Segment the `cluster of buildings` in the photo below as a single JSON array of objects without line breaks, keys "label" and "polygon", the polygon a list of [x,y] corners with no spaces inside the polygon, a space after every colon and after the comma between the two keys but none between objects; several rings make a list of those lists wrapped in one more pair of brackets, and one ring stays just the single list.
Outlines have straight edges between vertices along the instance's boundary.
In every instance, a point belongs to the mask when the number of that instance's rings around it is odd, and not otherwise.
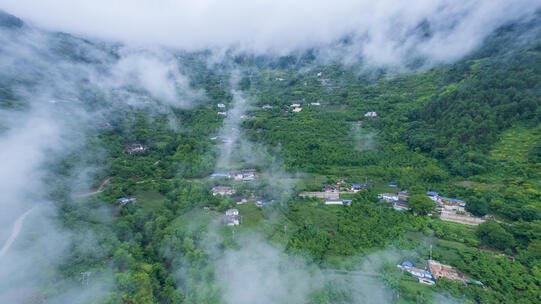
[{"label": "cluster of buildings", "polygon": [[[452,210],[461,212],[465,212],[466,203],[462,200],[440,196],[437,192],[430,191],[426,193],[429,198],[434,201],[437,207],[441,210]],[[389,193],[383,193],[379,195],[379,199],[386,201],[393,204],[393,208],[397,210],[408,210],[409,200],[410,195],[407,190],[403,190],[405,191],[400,191],[395,194]],[[388,186],[392,186],[397,187],[396,185],[392,184]]]},{"label": "cluster of buildings", "polygon": [[244,170],[232,171],[231,171],[227,173],[214,173],[210,175],[210,177],[215,178],[220,178],[233,179],[237,181],[251,181],[256,179],[258,175],[257,174],[257,170],[255,169],[242,169]]},{"label": "cluster of buildings", "polygon": [[418,279],[419,283],[430,285],[434,285],[436,283],[433,278],[432,274],[429,271],[422,269],[414,267],[412,263],[408,261],[405,261],[401,264],[397,265],[398,268],[405,271],[409,272],[413,276]]},{"label": "cluster of buildings", "polygon": [[[435,203],[440,219],[453,222],[470,225],[478,225],[493,217],[490,215],[486,215],[482,217],[477,217],[466,211],[466,202],[458,199],[440,196],[437,192],[430,191],[425,194]],[[395,194],[389,193],[383,193],[379,195],[379,198],[392,204],[394,209],[400,211],[409,209],[409,193],[406,191],[401,191]]]},{"label": "cluster of buildings", "polygon": [[142,144],[136,143],[134,144],[132,144],[128,149],[128,153],[131,154],[138,153],[142,153],[148,150],[150,148],[147,146]]},{"label": "cluster of buildings", "polygon": [[395,194],[387,193],[383,193],[378,196],[379,199],[386,201],[393,204],[393,208],[400,211],[409,209],[409,199],[410,195],[407,190],[402,191],[398,192]]},{"label": "cluster of buildings", "polygon": [[369,188],[369,184],[353,184],[347,185],[347,181],[344,179],[339,179],[336,181],[336,185],[325,184],[322,189],[323,192],[338,192],[342,190],[343,191],[353,192],[355,193],[361,190]]},{"label": "cluster of buildings", "polygon": [[468,279],[455,267],[437,262],[437,261],[431,259],[427,261],[425,269],[418,268],[414,267],[411,262],[405,261],[401,264],[397,265],[398,268],[408,272],[418,279],[419,283],[430,285],[434,285],[436,281],[442,278],[446,278],[453,281],[461,281],[467,284],[473,283],[478,285],[483,286],[483,283],[479,281],[472,281]]}]

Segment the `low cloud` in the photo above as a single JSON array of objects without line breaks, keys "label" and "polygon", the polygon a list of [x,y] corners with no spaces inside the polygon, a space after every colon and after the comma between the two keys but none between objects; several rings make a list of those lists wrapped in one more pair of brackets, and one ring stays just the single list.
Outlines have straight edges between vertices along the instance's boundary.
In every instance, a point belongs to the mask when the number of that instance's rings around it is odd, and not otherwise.
[{"label": "low cloud", "polygon": [[463,1],[441,0],[424,0],[412,2],[385,0],[376,2],[365,0],[316,1],[302,0],[292,2],[287,0],[259,1],[236,0],[226,1],[206,0],[195,3],[183,1],[118,0],[113,2],[101,0],[85,1],[48,0],[38,1],[22,0],[16,1],[0,0],[0,7],[45,28],[73,33],[85,36],[138,45],[159,45],[188,50],[217,49],[232,48],[240,51],[261,54],[284,54],[316,48],[320,48],[318,56],[327,59],[340,59],[348,62],[362,60],[369,65],[388,65],[401,64],[418,56],[425,57],[430,62],[450,62],[465,55],[479,45],[485,37],[498,27],[512,20],[529,18],[541,5],[537,0],[479,0]]}]

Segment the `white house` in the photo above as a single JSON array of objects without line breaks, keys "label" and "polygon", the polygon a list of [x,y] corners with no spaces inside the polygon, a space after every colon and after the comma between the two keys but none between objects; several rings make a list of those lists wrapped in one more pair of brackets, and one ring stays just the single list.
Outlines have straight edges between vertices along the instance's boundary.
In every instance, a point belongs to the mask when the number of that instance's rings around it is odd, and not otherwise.
[{"label": "white house", "polygon": [[215,196],[219,194],[220,195],[230,195],[234,193],[234,192],[231,187],[221,186],[217,186],[212,189],[213,195]]},{"label": "white house", "polygon": [[399,199],[398,195],[388,193],[384,193],[380,195],[381,199],[382,199],[389,202],[394,202],[399,200]]},{"label": "white house", "polygon": [[375,112],[367,112],[363,115],[366,117],[377,117],[377,113]]},{"label": "white house", "polygon": [[224,221],[227,226],[237,226],[240,224],[239,219],[239,210],[237,209],[229,209],[225,211],[224,220]]}]

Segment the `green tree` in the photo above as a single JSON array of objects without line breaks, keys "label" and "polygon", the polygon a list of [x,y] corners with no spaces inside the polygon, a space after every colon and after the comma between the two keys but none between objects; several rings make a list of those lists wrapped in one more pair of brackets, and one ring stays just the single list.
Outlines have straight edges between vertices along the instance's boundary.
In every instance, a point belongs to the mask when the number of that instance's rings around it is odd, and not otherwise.
[{"label": "green tree", "polygon": [[434,208],[434,202],[427,197],[426,195],[422,194],[415,194],[417,195],[412,195],[409,200],[409,208],[414,214],[425,215],[432,211]]},{"label": "green tree", "polygon": [[478,226],[477,233],[478,237],[482,240],[483,243],[494,248],[503,250],[512,247],[514,243],[513,235],[508,232],[499,224],[492,220],[490,220],[485,222]]}]

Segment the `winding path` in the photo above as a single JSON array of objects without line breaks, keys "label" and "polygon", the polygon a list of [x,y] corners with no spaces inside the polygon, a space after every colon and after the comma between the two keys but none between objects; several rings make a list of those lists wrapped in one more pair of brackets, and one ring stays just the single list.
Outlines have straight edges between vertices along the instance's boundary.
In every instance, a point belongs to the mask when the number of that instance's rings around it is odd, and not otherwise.
[{"label": "winding path", "polygon": [[106,185],[110,182],[111,178],[108,178],[104,180],[95,191],[92,191],[90,192],[77,195],[77,196],[84,197],[82,196],[87,196],[95,194],[102,192],[103,192],[105,185]]},{"label": "winding path", "polygon": [[4,244],[0,250],[0,259],[9,250],[11,246],[18,236],[21,230],[24,219],[37,207],[33,207],[27,211],[18,218],[15,222],[13,226],[12,232],[11,234]]}]

